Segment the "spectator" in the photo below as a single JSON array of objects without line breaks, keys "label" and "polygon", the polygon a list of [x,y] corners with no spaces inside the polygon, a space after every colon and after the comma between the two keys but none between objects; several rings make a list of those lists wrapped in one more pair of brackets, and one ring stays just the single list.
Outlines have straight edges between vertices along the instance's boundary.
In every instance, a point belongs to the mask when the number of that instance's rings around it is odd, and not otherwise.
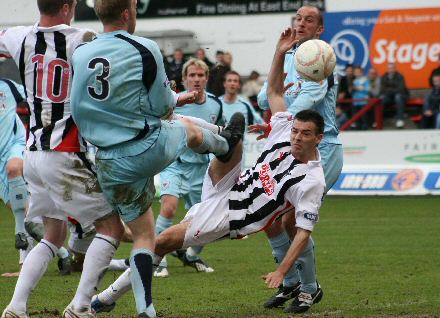
[{"label": "spectator", "polygon": [[[440,75],[440,65],[439,66],[432,71],[430,76],[429,81],[430,87],[434,87],[433,78],[434,76],[439,75]],[[438,55],[438,59],[439,65],[440,63],[440,52]]]},{"label": "spectator", "polygon": [[396,104],[396,128],[404,128],[404,115],[406,99],[408,98],[409,93],[407,89],[403,75],[398,72],[395,63],[389,63],[387,67],[387,71],[381,78],[381,96],[385,107],[389,107]]},{"label": "spectator", "polygon": [[[353,73],[353,67],[351,64],[347,64],[345,68],[345,75],[341,77],[339,81],[338,94],[338,99],[351,99],[352,97],[353,81],[354,80]],[[352,113],[352,105],[351,103],[343,102],[344,103],[340,103],[340,105],[343,111],[347,113],[348,117],[351,117]]]},{"label": "spectator", "polygon": [[373,67],[371,67],[368,72],[368,77],[370,84],[370,97],[377,98],[381,97],[380,96],[380,76],[378,76],[378,74],[377,70]]},{"label": "spectator", "polygon": [[258,94],[262,88],[262,84],[260,80],[259,81],[260,75],[257,71],[253,70],[250,75],[248,79],[244,84],[242,88],[242,94],[248,98],[252,105],[260,114],[262,116],[263,112],[259,109],[257,99]]},{"label": "spectator", "polygon": [[433,128],[440,129],[440,74],[437,74],[432,77],[433,86],[432,90],[429,95],[425,96],[424,106],[423,107],[423,111],[422,128]]},{"label": "spectator", "polygon": [[216,53],[215,58],[216,60],[216,64],[223,64],[223,61],[224,51],[221,50],[217,50]]},{"label": "spectator", "polygon": [[173,58],[169,64],[168,63],[168,68],[169,72],[167,75],[170,81],[174,80],[176,84],[176,92],[180,92],[184,90],[184,87],[182,81],[182,73],[183,65],[185,62],[184,55],[182,49],[175,49]]},{"label": "spectator", "polygon": [[206,56],[205,50],[202,48],[200,48],[196,50],[195,54],[195,58],[196,58],[203,61],[207,65],[210,70],[213,65],[215,64],[209,60]]},{"label": "spectator", "polygon": [[224,80],[224,77],[227,72],[231,70],[232,56],[230,53],[225,53],[221,51],[217,51],[216,57],[217,61],[216,65],[211,68],[207,87],[207,91],[213,94],[217,97],[224,95],[225,89],[223,84]]},{"label": "spectator", "polygon": [[[370,92],[370,84],[368,78],[364,76],[362,67],[356,66],[353,71],[354,75],[352,94],[353,99],[365,99],[369,98]],[[356,125],[356,129],[365,130],[369,128],[372,123],[372,115],[371,110],[360,119]],[[359,112],[362,108],[368,104],[367,100],[362,101],[354,101],[353,103],[354,109],[354,113]]]}]

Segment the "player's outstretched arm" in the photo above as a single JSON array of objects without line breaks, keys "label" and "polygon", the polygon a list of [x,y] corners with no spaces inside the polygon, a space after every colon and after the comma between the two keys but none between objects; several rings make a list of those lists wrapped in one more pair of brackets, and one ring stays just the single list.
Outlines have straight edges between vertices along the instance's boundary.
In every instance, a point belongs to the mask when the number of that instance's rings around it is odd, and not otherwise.
[{"label": "player's outstretched arm", "polygon": [[297,228],[297,232],[291,245],[288,250],[286,255],[281,263],[275,272],[268,273],[267,275],[263,277],[265,281],[269,288],[278,288],[282,283],[285,275],[289,271],[308,243],[311,232],[307,230],[301,228]]},{"label": "player's outstretched arm", "polygon": [[277,44],[270,72],[269,71],[267,93],[271,112],[274,114],[281,111],[286,111],[286,107],[284,99],[284,94],[285,90],[284,85],[284,61],[285,53],[297,42],[295,39],[295,32],[291,28],[287,28],[281,35]]}]

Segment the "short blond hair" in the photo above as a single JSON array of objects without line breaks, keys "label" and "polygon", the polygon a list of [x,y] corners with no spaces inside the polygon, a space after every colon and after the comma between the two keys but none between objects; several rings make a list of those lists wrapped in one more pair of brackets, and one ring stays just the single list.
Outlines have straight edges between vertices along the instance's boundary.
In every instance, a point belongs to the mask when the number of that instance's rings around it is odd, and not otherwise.
[{"label": "short blond hair", "polygon": [[194,58],[190,58],[183,66],[182,73],[182,77],[185,78],[186,78],[188,72],[188,68],[193,65],[200,68],[204,69],[206,77],[207,78],[209,78],[209,68],[205,62],[199,59]]},{"label": "short blond hair", "polygon": [[109,24],[120,20],[122,12],[127,9],[130,9],[131,5],[131,0],[95,0],[94,10],[96,14],[103,24]]}]

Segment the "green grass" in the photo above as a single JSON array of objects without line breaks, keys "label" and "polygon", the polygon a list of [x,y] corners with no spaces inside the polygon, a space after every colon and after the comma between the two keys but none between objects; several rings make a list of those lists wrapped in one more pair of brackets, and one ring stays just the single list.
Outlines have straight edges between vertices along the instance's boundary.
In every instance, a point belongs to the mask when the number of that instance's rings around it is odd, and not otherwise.
[{"label": "green grass", "polygon": [[[321,220],[314,233],[319,281],[324,289],[324,297],[320,304],[313,307],[305,316],[310,317],[440,317],[440,198],[433,196],[423,197],[328,197],[321,210]],[[184,267],[172,257],[168,257],[171,276],[165,279],[155,279],[153,297],[159,317],[259,317],[289,317],[280,310],[266,310],[261,305],[274,291],[266,288],[260,276],[274,269],[271,252],[264,234],[256,234],[244,241],[224,241],[207,246],[202,254],[216,272],[208,274],[198,274],[192,268]],[[56,265],[54,261],[28,301],[31,317],[58,317],[73,296],[79,279],[78,273],[64,278],[57,276]],[[0,205],[0,272],[17,270],[17,253],[13,247],[13,220],[10,212]],[[123,297],[112,314],[98,317],[136,317],[133,297],[131,293]],[[0,277],[0,307],[4,308],[12,295],[16,279]],[[121,257],[128,255],[131,246],[122,243],[117,255]],[[118,273],[108,273],[102,283],[104,288],[117,277]]]}]

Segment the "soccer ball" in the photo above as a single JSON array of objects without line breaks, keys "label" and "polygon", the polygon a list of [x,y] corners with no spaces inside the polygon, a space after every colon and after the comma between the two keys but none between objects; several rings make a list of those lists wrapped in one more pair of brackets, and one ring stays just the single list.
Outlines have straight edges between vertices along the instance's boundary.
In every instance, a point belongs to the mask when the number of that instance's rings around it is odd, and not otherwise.
[{"label": "soccer ball", "polygon": [[300,76],[306,80],[318,82],[323,80],[332,74],[336,64],[336,56],[331,46],[327,43],[321,40],[316,39],[312,39],[301,44],[294,56],[294,65],[297,72]]}]

